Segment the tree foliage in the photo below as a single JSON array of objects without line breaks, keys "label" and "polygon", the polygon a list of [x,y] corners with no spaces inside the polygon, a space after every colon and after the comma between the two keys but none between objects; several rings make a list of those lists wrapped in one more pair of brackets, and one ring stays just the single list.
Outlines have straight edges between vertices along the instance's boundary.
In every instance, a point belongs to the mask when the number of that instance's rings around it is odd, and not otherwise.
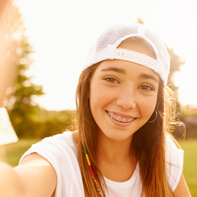
[{"label": "tree foliage", "polygon": [[177,87],[175,86],[173,76],[174,78],[174,73],[180,70],[180,66],[184,64],[185,62],[185,60],[181,57],[179,56],[175,53],[173,48],[171,48],[167,47],[168,52],[170,56],[170,62],[171,68],[170,66],[169,80],[168,85],[175,91],[177,91]]},{"label": "tree foliage", "polygon": [[75,120],[76,115],[74,110],[56,111],[49,111],[42,109],[40,109],[37,114],[32,120],[33,125],[32,123],[31,127],[32,133],[28,133],[28,136],[39,138],[43,138],[45,137],[54,135],[65,131],[66,130],[74,130],[76,129]]},{"label": "tree foliage", "polygon": [[40,107],[33,102],[33,97],[35,96],[39,96],[44,94],[42,88],[42,86],[36,85],[32,82],[32,77],[28,76],[27,72],[32,62],[31,58],[32,48],[27,39],[24,35],[20,41],[20,45],[18,49],[18,58],[16,63],[18,68],[17,75],[17,79],[16,83],[11,89],[11,95],[9,99],[8,108],[10,112],[10,118],[15,129],[19,137],[24,136],[24,133],[28,131],[26,130],[31,127],[32,121],[32,117],[36,114]]}]

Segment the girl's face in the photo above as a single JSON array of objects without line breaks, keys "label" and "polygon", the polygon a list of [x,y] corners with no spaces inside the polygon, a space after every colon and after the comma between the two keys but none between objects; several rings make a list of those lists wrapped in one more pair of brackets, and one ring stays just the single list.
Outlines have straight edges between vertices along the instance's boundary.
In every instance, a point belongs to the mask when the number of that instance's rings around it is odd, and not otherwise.
[{"label": "girl's face", "polygon": [[[90,107],[92,115],[99,128],[99,133],[108,138],[112,140],[120,141],[132,138],[132,135],[148,121],[152,114],[155,108],[157,102],[157,98],[159,83],[159,76],[151,69],[141,65],[134,63],[122,60],[107,60],[100,63],[91,79],[90,88],[90,93],[89,97],[90,101]],[[147,50],[138,47],[139,52],[147,54]]]}]

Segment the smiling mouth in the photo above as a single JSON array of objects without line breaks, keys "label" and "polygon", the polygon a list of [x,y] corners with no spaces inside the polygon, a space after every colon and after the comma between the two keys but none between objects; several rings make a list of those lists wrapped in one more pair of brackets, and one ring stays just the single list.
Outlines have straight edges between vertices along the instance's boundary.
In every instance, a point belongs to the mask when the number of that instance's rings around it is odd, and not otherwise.
[{"label": "smiling mouth", "polygon": [[118,115],[114,115],[114,114],[108,111],[106,111],[109,116],[113,119],[119,122],[124,123],[129,123],[135,120],[137,118],[122,118]]}]

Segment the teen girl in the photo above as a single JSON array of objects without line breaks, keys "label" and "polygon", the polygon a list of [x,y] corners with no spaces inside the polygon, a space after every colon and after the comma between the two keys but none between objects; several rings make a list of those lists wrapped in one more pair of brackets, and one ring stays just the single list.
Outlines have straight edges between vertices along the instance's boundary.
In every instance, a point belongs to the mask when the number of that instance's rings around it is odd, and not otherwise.
[{"label": "teen girl", "polygon": [[11,196],[46,197],[50,196],[63,197],[96,197],[100,196],[107,197],[138,197],[142,196],[151,197],[189,197],[190,194],[182,172],[183,166],[183,150],[179,149],[172,140],[169,134],[174,113],[170,107],[169,102],[173,100],[168,87],[166,86],[170,64],[170,60],[165,46],[156,36],[142,25],[134,25],[130,26],[119,26],[113,27],[104,32],[91,49],[84,69],[79,79],[76,96],[78,119],[78,131],[72,133],[68,131],[45,139],[31,147],[23,156],[19,165],[13,169],[1,163],[1,177],[0,196]]}]

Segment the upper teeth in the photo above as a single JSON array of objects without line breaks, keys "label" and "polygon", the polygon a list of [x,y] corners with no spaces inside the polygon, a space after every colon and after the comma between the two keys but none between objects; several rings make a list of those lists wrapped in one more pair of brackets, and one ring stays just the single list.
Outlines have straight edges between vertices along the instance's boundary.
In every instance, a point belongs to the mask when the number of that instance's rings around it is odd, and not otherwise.
[{"label": "upper teeth", "polygon": [[118,121],[126,123],[124,122],[130,122],[135,119],[132,118],[130,119],[124,119],[123,117],[123,119],[119,116],[116,117],[116,116],[109,112],[107,112],[110,116],[112,118]]}]

